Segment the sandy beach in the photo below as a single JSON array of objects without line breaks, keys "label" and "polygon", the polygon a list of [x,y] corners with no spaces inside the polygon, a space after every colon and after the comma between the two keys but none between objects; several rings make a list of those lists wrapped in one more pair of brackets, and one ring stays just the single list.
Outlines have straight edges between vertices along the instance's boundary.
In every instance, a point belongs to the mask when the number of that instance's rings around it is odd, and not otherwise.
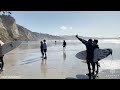
[{"label": "sandy beach", "polygon": [[[68,43],[65,51],[63,51],[62,43],[56,44],[55,46],[54,42],[49,42],[53,44],[48,45],[47,59],[43,60],[41,58],[41,54],[39,46],[39,43],[33,42],[35,43],[23,43],[17,48],[6,54],[5,53],[4,61],[5,63],[3,72],[1,72],[0,77],[2,79],[43,79],[84,79],[88,79],[88,77],[84,74],[88,73],[87,66],[86,62],[75,57],[76,53],[86,49],[84,45],[78,42]],[[120,79],[120,60],[119,51],[120,53],[119,47],[120,43],[111,43],[107,42],[109,43],[100,43],[100,48],[108,48],[108,47],[113,49],[113,58],[112,60],[112,56],[109,56],[103,60],[100,61],[100,65],[99,76],[97,79]]]}]

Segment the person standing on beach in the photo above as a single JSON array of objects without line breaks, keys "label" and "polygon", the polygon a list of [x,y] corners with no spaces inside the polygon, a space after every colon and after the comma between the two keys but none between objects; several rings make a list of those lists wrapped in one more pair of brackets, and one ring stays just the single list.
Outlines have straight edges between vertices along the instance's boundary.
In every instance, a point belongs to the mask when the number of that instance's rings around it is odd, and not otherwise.
[{"label": "person standing on beach", "polygon": [[[3,71],[4,63],[3,59],[4,55],[0,56],[1,68],[0,70]],[[1,41],[1,37],[0,40],[0,54],[2,54],[2,46],[5,44]]]},{"label": "person standing on beach", "polygon": [[64,39],[63,44],[63,49],[67,48],[66,47],[66,43]]},{"label": "person standing on beach", "polygon": [[[92,39],[90,39],[87,41],[78,37],[78,35],[76,35],[77,39],[81,41],[86,47],[87,55],[86,59],[87,61],[88,69],[89,73],[85,75],[91,76],[93,74],[94,76],[94,72],[93,73],[91,73],[91,69],[90,64],[93,64],[93,58],[94,52],[93,54],[94,50],[92,42]],[[94,69],[93,67],[93,72],[94,70]]]},{"label": "person standing on beach", "polygon": [[55,44],[56,46],[56,42],[55,40]]},{"label": "person standing on beach", "polygon": [[[98,40],[95,39],[93,42],[93,46],[94,50],[100,47],[98,45]],[[99,68],[100,66],[98,61],[93,64],[93,68],[96,68],[95,67],[95,63],[97,65],[97,69],[96,74],[99,72]],[[94,70],[95,70],[96,69],[94,69]]]},{"label": "person standing on beach", "polygon": [[43,58],[46,59],[47,57],[46,53],[47,51],[47,47],[46,40],[43,40],[44,44],[43,42],[43,49],[45,57]]},{"label": "person standing on beach", "polygon": [[43,46],[43,42],[41,40],[40,44],[41,43],[40,47],[42,56],[40,57],[43,58],[44,58],[44,53]]}]

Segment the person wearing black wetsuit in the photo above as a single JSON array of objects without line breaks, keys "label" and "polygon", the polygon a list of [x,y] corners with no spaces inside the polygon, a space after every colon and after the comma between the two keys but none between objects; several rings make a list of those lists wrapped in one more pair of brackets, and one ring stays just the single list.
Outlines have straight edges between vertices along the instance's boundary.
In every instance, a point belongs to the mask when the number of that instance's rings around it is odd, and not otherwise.
[{"label": "person wearing black wetsuit", "polygon": [[63,50],[66,46],[66,43],[64,39],[63,44]]},{"label": "person wearing black wetsuit", "polygon": [[[93,51],[95,50],[93,49],[92,39],[90,39],[87,41],[78,37],[78,35],[76,35],[77,39],[79,39],[86,46],[86,51],[87,51],[87,57],[86,57],[86,60],[87,60],[88,70],[90,72],[87,75],[91,75],[91,67],[90,67],[90,64],[93,64]],[[94,74],[94,72],[93,73]],[[93,68],[94,69],[94,68]],[[94,71],[94,70],[93,71]]]},{"label": "person wearing black wetsuit", "polygon": [[41,40],[40,44],[41,42],[40,46],[41,54],[42,54],[41,58],[45,57],[44,56],[43,46],[43,42]]},{"label": "person wearing black wetsuit", "polygon": [[[98,44],[98,40],[95,39],[93,42],[93,46],[94,50],[98,48],[100,47],[96,44]],[[97,69],[96,74],[99,72],[99,68],[100,66],[98,62],[98,61],[93,64],[94,71],[95,69],[95,63],[97,65]]]}]

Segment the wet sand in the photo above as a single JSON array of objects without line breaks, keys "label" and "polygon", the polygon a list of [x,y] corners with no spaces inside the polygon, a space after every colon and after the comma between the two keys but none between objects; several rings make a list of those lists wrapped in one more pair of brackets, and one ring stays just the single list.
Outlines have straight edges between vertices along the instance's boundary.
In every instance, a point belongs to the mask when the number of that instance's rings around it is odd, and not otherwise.
[{"label": "wet sand", "polygon": [[[47,59],[43,60],[41,58],[41,53],[39,47],[39,43],[35,43],[33,44],[22,44],[17,48],[10,52],[5,55],[4,60],[5,63],[4,68],[5,69],[2,73],[1,71],[0,78],[3,79],[40,79],[88,79],[88,77],[84,74],[88,73],[87,66],[87,64],[83,61],[75,57],[76,53],[78,53],[78,52],[86,49],[85,46],[79,43],[75,44],[76,43],[71,44],[67,44],[66,50],[64,51],[63,52],[62,44],[53,45],[49,45],[47,55]],[[100,61],[100,70],[98,79],[120,79],[120,58],[115,56],[116,54],[112,53],[115,55],[113,55],[115,60],[112,60],[111,56],[110,56],[104,60]],[[102,46],[102,43],[101,46],[101,47],[105,47],[105,45]],[[114,51],[117,50],[115,46]],[[108,47],[113,47],[112,45]]]}]

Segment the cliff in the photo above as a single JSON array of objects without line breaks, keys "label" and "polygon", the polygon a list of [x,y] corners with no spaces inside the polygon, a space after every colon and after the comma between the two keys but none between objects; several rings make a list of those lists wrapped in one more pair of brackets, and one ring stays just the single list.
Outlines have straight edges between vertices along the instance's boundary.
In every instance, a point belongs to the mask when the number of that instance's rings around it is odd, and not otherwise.
[{"label": "cliff", "polygon": [[31,41],[32,40],[33,41],[46,39],[49,40],[55,39],[53,40],[58,39],[60,39],[58,40],[62,39],[62,38],[58,36],[48,35],[50,34],[45,34],[41,33],[33,32],[30,30],[29,30],[26,28],[18,24],[16,24],[16,22],[14,18],[12,16],[8,15],[0,15],[0,37],[4,42],[17,39],[17,40],[26,41]]}]

